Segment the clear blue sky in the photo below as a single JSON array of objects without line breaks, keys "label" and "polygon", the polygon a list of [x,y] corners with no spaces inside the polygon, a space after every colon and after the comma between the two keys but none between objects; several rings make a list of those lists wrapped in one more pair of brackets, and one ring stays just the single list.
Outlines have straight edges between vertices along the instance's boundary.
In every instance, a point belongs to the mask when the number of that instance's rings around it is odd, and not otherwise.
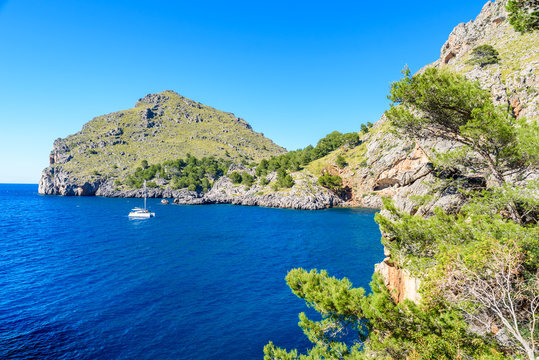
[{"label": "clear blue sky", "polygon": [[48,156],[55,138],[64,137],[80,130],[83,124],[95,116],[132,107],[137,99],[147,94],[168,89],[221,110],[233,112],[247,121],[258,131],[290,150],[312,144],[331,131],[357,131],[362,123],[375,122],[388,106],[387,94],[390,82],[398,79],[402,68],[407,63],[413,72],[438,58],[440,49],[453,27],[476,17],[485,0],[421,1],[276,1],[121,1],[105,0],[83,1],[0,0],[0,122],[1,182],[38,182],[41,171],[48,163]]}]

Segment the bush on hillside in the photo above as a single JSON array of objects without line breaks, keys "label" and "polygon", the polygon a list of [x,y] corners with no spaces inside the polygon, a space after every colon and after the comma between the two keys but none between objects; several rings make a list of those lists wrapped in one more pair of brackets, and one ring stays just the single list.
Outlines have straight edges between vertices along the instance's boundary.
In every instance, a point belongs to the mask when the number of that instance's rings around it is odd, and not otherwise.
[{"label": "bush on hillside", "polygon": [[516,31],[521,33],[532,32],[539,29],[539,3],[535,0],[509,0],[506,6],[506,9],[509,13],[508,18],[510,23]]},{"label": "bush on hillside", "polygon": [[499,62],[499,53],[495,48],[490,45],[482,45],[473,49],[472,53],[472,57],[469,61],[470,64],[476,64],[482,67],[491,64],[495,64]]}]

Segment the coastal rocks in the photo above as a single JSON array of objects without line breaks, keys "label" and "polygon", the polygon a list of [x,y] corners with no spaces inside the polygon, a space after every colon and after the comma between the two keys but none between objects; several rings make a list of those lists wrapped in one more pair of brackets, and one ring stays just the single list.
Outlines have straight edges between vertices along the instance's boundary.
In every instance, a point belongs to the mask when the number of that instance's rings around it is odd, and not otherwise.
[{"label": "coastal rocks", "polygon": [[[314,210],[327,208],[339,205],[343,202],[338,196],[326,189],[320,187],[315,184],[316,179],[313,177],[303,176],[299,174],[294,174],[296,184],[290,189],[283,189],[276,191],[271,190],[268,186],[264,186],[256,184],[250,187],[242,185],[235,185],[226,177],[222,177],[216,181],[212,188],[204,197],[204,203],[228,204],[298,209]],[[273,178],[275,174],[269,174],[268,179]],[[240,166],[232,168],[236,171],[241,168]]]},{"label": "coastal rocks", "polygon": [[[427,66],[446,68],[464,75],[471,80],[477,80],[483,88],[490,90],[494,102],[499,105],[513,107],[515,117],[530,119],[539,117],[539,100],[538,93],[539,81],[538,62],[539,50],[537,44],[539,40],[539,32],[524,34],[517,33],[508,22],[506,8],[507,0],[499,0],[494,2],[487,2],[476,19],[467,23],[459,24],[452,32],[441,50],[440,57],[436,62]],[[479,45],[491,45],[499,52],[500,59],[499,63],[483,67],[479,66],[472,67],[468,62],[472,50]]]},{"label": "coastal rocks", "polygon": [[43,171],[38,188],[38,194],[51,195],[76,196],[89,196],[94,195],[100,184],[100,181],[91,182],[87,181],[80,183],[74,183],[70,181],[67,173],[63,172],[61,168],[52,169],[48,168]]},{"label": "coastal rocks", "polygon": [[[399,268],[396,265],[392,263],[390,257],[386,257],[381,263],[375,265],[375,271],[379,273],[384,280],[385,285],[389,291],[395,303],[400,303],[405,300],[409,300],[417,304],[421,301],[421,296],[419,292],[419,288],[421,283],[419,279],[412,277],[408,270]],[[389,255],[387,251],[385,255]]]},{"label": "coastal rocks", "polygon": [[49,162],[52,166],[52,164],[62,164],[67,162],[73,158],[69,153],[69,148],[66,144],[65,145],[60,137],[54,141],[53,148],[49,156]]},{"label": "coastal rocks", "polygon": [[190,191],[183,189],[174,193],[174,199],[173,203],[179,205],[200,205],[208,203],[203,197],[203,195],[194,191]]}]

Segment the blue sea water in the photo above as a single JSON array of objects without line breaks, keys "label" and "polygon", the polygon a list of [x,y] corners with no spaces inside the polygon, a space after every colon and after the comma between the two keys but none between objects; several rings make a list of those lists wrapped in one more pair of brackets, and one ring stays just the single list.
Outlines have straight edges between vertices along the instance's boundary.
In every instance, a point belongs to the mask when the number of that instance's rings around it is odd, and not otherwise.
[{"label": "blue sea water", "polygon": [[298,313],[307,310],[304,302],[293,295],[283,279],[288,271],[296,267],[327,269],[332,276],[349,278],[355,286],[368,287],[375,263],[382,260],[383,252],[378,228],[373,219],[375,211],[360,209],[336,209],[309,211],[223,205],[193,206],[161,205],[158,199],[148,199],[149,206],[157,216],[148,220],[131,220],[126,216],[132,207],[142,205],[142,200],[92,197],[62,197],[37,195],[37,185],[0,185],[0,359],[262,359],[264,345],[271,340],[279,347],[303,349],[310,345],[298,325]]}]

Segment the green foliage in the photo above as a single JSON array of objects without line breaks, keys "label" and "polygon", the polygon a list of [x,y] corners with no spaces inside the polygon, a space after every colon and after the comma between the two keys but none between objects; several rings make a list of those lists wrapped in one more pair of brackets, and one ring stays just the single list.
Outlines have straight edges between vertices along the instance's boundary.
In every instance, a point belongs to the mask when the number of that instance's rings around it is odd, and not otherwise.
[{"label": "green foliage", "polygon": [[276,187],[279,188],[291,188],[295,183],[291,175],[287,173],[285,169],[281,168],[277,170],[277,174]]},{"label": "green foliage", "polygon": [[191,191],[208,191],[211,187],[212,182],[210,180],[214,181],[227,172],[231,162],[211,157],[205,157],[199,160],[187,153],[186,158],[166,161],[161,164],[149,164],[144,159],[141,163],[142,166],[137,168],[134,173],[127,176],[126,183],[129,187],[140,188],[145,180],[149,181],[157,178],[161,178],[170,182],[173,189],[181,189],[186,188]]},{"label": "green foliage", "polygon": [[[539,164],[538,148],[526,147],[520,133],[537,134],[537,123],[527,123],[523,120],[519,120],[517,129],[517,122],[507,109],[495,106],[492,102],[490,92],[481,88],[478,83],[469,81],[463,76],[434,68],[428,68],[422,73],[411,77],[408,69],[404,71],[405,77],[399,81],[392,84],[389,99],[395,102],[386,113],[387,117],[399,128],[414,138],[424,136],[445,138],[461,143],[461,147],[438,158],[440,163],[450,166],[458,166],[458,161],[477,172],[486,171],[493,175],[500,185],[504,183],[504,172],[524,171],[527,166]],[[461,161],[467,159],[472,160],[479,159],[474,163]]]},{"label": "green foliage", "polygon": [[232,183],[235,184],[240,184],[242,181],[242,176],[239,172],[235,171],[232,171],[228,176]]},{"label": "green foliage", "polygon": [[242,185],[249,187],[254,184],[255,179],[253,176],[245,172],[241,174],[241,181]]},{"label": "green foliage", "polygon": [[371,122],[367,122],[366,124],[361,124],[361,130],[364,134],[368,133],[370,129],[373,125]]},{"label": "green foliage", "polygon": [[485,44],[477,47],[473,49],[472,53],[472,57],[469,61],[470,64],[476,64],[482,67],[491,64],[495,64],[499,62],[499,53],[495,48],[490,45]]},{"label": "green foliage", "polygon": [[[294,294],[305,301],[308,306],[313,308],[322,315],[320,321],[311,320],[301,312],[299,325],[314,346],[304,355],[298,355],[297,350],[288,351],[277,347],[271,342],[264,348],[265,359],[365,359],[369,358],[384,359],[452,359],[460,358],[497,359],[503,358],[494,345],[481,339],[467,331],[467,326],[457,312],[441,307],[424,308],[407,301],[398,305],[394,303],[380,276],[375,274],[371,283],[372,294],[367,296],[362,288],[354,288],[347,278],[337,279],[328,275],[326,271],[295,269],[290,271],[285,280]],[[346,334],[347,338],[343,339],[342,334]]]},{"label": "green foliage", "polygon": [[334,131],[318,141],[316,148],[310,145],[303,149],[289,152],[285,154],[270,158],[269,160],[263,160],[256,166],[256,176],[263,176],[268,174],[273,171],[277,171],[281,169],[289,171],[298,171],[311,162],[324,156],[342,146],[349,146],[353,147],[360,144],[359,134],[355,133],[347,133],[343,134],[339,132]]},{"label": "green foliage", "polygon": [[318,180],[318,184],[333,191],[338,191],[342,189],[343,182],[341,177],[337,175],[331,175],[328,173],[323,174],[325,175],[320,176]]},{"label": "green foliage", "polygon": [[[462,208],[458,214],[448,214],[438,209],[433,216],[427,218],[398,211],[390,200],[385,200],[384,206],[391,216],[377,214],[375,218],[385,236],[384,244],[391,252],[393,262],[410,270],[423,281],[423,305],[435,307],[441,304],[449,309],[457,309],[463,316],[474,321],[481,318],[484,323],[491,323],[511,334],[516,344],[513,350],[520,349],[526,353],[526,345],[539,341],[538,334],[532,339],[532,315],[537,309],[533,303],[539,299],[539,228],[537,221],[539,206],[537,196],[538,184],[532,182],[526,187],[514,187],[496,188],[486,191],[469,193],[470,203]],[[520,224],[508,219],[504,214],[508,202],[517,204],[522,217],[525,221]],[[510,300],[518,298],[518,303]]]},{"label": "green foliage", "polygon": [[341,168],[343,168],[347,166],[348,164],[346,160],[342,155],[338,155],[336,161],[337,166]]},{"label": "green foliage", "polygon": [[539,6],[536,0],[509,0],[506,6],[507,11],[509,12],[509,17],[508,15],[509,22],[515,30],[521,33],[532,32],[539,29]]},{"label": "green foliage", "polygon": [[264,186],[269,184],[269,182],[266,176],[262,176],[260,179],[260,185]]},{"label": "green foliage", "polygon": [[527,247],[539,237],[539,229],[535,226],[522,226],[506,219],[502,214],[508,202],[518,203],[523,218],[529,219],[528,224],[536,224],[539,207],[534,194],[537,188],[536,184],[531,183],[526,187],[514,187],[510,189],[493,189],[489,191],[482,191],[468,194],[471,198],[469,203],[456,214],[449,214],[439,210],[435,210],[435,216],[425,218],[399,211],[389,199],[384,199],[384,207],[392,215],[388,217],[376,213],[375,219],[379,224],[382,231],[386,236],[383,244],[389,248],[393,259],[401,265],[418,272],[433,266],[436,262],[435,256],[441,246],[453,245],[458,246],[480,240],[486,237],[497,239],[503,243],[513,239],[518,238],[521,244]]}]

